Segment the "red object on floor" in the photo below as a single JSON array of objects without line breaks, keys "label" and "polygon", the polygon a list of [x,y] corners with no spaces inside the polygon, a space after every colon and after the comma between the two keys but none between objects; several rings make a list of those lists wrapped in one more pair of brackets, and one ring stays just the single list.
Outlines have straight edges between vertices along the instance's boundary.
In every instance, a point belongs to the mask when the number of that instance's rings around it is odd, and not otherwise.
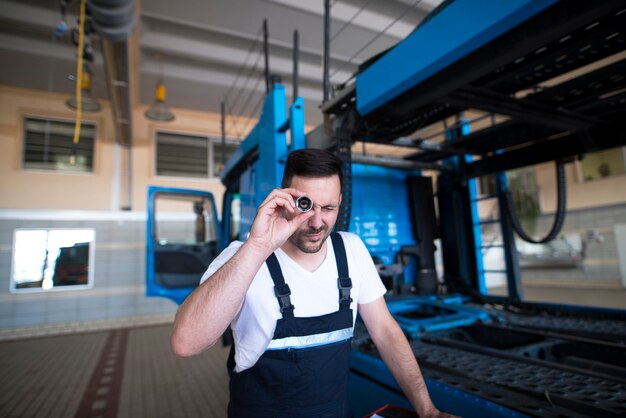
[{"label": "red object on floor", "polygon": [[419,417],[416,413],[407,409],[392,405],[387,404],[383,407],[365,416],[364,418],[372,418],[376,417],[387,418],[414,418]]}]

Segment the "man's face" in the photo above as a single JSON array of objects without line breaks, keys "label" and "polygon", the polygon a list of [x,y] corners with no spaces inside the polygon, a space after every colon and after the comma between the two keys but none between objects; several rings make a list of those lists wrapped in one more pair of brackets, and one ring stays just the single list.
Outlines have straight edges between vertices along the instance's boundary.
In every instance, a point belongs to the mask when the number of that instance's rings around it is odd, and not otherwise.
[{"label": "man's face", "polygon": [[314,215],[302,224],[289,239],[289,242],[305,253],[316,253],[321,249],[326,239],[331,232],[337,219],[339,206],[341,202],[341,187],[338,175],[323,177],[306,177],[294,176],[290,186],[304,193],[313,200],[313,209]]}]

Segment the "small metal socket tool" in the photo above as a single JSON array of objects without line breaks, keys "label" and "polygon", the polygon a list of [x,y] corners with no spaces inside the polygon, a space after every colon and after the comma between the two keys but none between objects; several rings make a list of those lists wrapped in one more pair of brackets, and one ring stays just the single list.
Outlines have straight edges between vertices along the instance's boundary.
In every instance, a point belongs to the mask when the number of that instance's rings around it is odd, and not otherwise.
[{"label": "small metal socket tool", "polygon": [[305,196],[300,196],[300,197],[296,199],[296,208],[301,212],[307,212],[311,210],[313,206],[313,202],[309,197]]}]

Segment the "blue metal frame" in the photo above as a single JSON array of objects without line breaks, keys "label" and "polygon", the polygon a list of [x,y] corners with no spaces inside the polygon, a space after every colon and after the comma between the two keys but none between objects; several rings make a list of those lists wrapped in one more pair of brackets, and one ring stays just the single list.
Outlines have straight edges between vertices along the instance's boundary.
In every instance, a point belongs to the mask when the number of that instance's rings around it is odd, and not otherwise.
[{"label": "blue metal frame", "polygon": [[213,215],[217,225],[217,231],[218,248],[220,248],[222,240],[220,224],[213,195],[209,192],[197,190],[155,186],[148,186],[147,211],[146,244],[146,296],[157,296],[169,298],[180,305],[184,300],[196,287],[191,287],[171,289],[160,286],[156,283],[154,271],[155,269],[155,253],[156,247],[154,226],[155,220],[155,200],[159,194],[165,195],[170,194],[196,196],[207,198],[211,201],[213,208]]},{"label": "blue metal frame", "polygon": [[[232,171],[239,167],[251,153],[258,150],[258,160],[249,166],[240,178],[240,192],[243,209],[239,239],[245,239],[249,231],[256,213],[256,209],[273,189],[281,185],[284,166],[288,152],[305,147],[304,120],[304,105],[302,97],[298,97],[289,108],[289,119],[286,112],[286,93],[283,85],[275,83],[271,91],[267,94],[258,123],[227,162],[221,176],[223,183],[228,178]],[[291,136],[291,144],[288,149],[286,133],[289,129]]]},{"label": "blue metal frame", "polygon": [[[412,409],[411,405],[405,397],[401,395],[401,389],[382,360],[357,351],[353,351],[350,360],[350,366],[351,372],[349,390],[350,402],[355,416],[363,416],[389,403]],[[523,418],[528,416],[440,382],[425,378],[429,394],[433,402],[437,407],[450,413],[468,418],[482,418],[486,417],[501,418]]]},{"label": "blue metal frame", "polygon": [[233,185],[231,185],[226,189],[222,198],[222,217],[220,233],[221,233],[221,240],[219,248],[220,252],[226,248],[230,243],[231,239],[230,234],[231,215],[233,196],[235,194],[232,189],[238,187],[239,182],[237,182]]},{"label": "blue metal frame", "polygon": [[[480,294],[485,295],[487,294],[487,290],[485,273],[484,262],[482,254],[482,234],[477,199],[478,194],[477,187],[477,179],[472,179],[468,181],[468,185],[470,204],[470,208],[476,257],[477,281],[477,290]],[[466,162],[471,162],[471,157],[465,156]]]},{"label": "blue metal frame", "polygon": [[297,97],[296,99],[290,107],[289,112],[289,128],[291,135],[291,143],[289,146],[289,152],[299,149],[303,149],[306,148],[306,138],[304,130],[305,121],[304,112],[304,102],[302,97]]},{"label": "blue metal frame", "polygon": [[[462,243],[470,239],[473,243],[474,247],[475,270],[476,282],[476,290],[482,294],[487,294],[484,264],[481,251],[482,239],[482,232],[480,226],[477,199],[478,194],[477,190],[476,179],[468,180],[466,187],[468,206],[463,208],[461,204],[462,200],[457,196],[452,198],[454,214],[459,226],[463,226],[463,230],[455,230],[456,236],[454,240],[456,243],[455,248],[459,258],[457,267],[459,272],[464,279],[469,277],[471,271],[469,268],[470,264],[469,260],[471,255]],[[465,136],[471,133],[470,123],[465,118],[460,118],[458,129],[450,129],[446,130],[446,141],[450,141],[460,136]],[[452,157],[444,161],[443,164],[453,168],[454,172],[458,172],[461,162],[472,162],[472,156],[465,155]],[[464,222],[462,215],[465,210],[469,210],[469,224]],[[471,233],[471,238],[465,236]],[[438,193],[442,193],[441,189]]]},{"label": "blue metal frame", "polygon": [[456,0],[448,5],[362,73],[356,78],[356,88],[357,110],[362,115],[366,115],[450,65],[482,47],[502,34],[511,29],[555,3],[558,0],[481,0],[479,4],[474,0]]},{"label": "blue metal frame", "polygon": [[[489,314],[485,311],[467,307],[461,305],[458,298],[454,298],[452,302],[441,301],[431,297],[426,296],[422,297],[414,297],[404,300],[389,301],[387,304],[390,312],[403,331],[413,339],[418,340],[421,333],[429,331],[433,331],[454,328],[473,324],[477,322],[487,322],[491,320]],[[428,310],[438,310],[441,312],[428,318],[407,318],[404,314],[412,312],[420,312],[425,308]]]},{"label": "blue metal frame", "polygon": [[519,263],[519,257],[516,246],[515,239],[515,234],[506,211],[507,211],[505,201],[508,190],[508,180],[505,172],[501,172],[496,175],[496,182],[500,215],[500,223],[503,242],[503,246],[506,270],[508,297],[515,301],[521,301],[523,298],[523,289],[521,283],[521,271]]}]

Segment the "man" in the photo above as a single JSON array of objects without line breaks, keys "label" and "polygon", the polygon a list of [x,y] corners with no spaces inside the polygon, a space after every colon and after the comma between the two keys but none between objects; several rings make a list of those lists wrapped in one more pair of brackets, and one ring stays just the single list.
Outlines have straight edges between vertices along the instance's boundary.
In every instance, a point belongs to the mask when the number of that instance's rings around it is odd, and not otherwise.
[{"label": "man", "polygon": [[[213,345],[231,324],[235,344],[229,360],[230,390],[229,416],[238,418],[271,417],[351,417],[347,397],[348,363],[351,336],[357,308],[384,361],[421,417],[450,416],[438,411],[431,401],[415,358],[403,333],[389,312],[383,297],[385,289],[364,244],[356,235],[344,232],[331,235],[341,201],[341,162],[332,154],[323,150],[308,149],[291,152],[286,164],[282,189],[274,189],[259,207],[248,238],[245,242],[234,242],[216,258],[205,274],[200,285],[182,304],[177,313],[171,342],[174,352],[182,356],[197,355]],[[313,209],[302,214],[296,207],[295,200],[305,195],[313,201]]]}]

